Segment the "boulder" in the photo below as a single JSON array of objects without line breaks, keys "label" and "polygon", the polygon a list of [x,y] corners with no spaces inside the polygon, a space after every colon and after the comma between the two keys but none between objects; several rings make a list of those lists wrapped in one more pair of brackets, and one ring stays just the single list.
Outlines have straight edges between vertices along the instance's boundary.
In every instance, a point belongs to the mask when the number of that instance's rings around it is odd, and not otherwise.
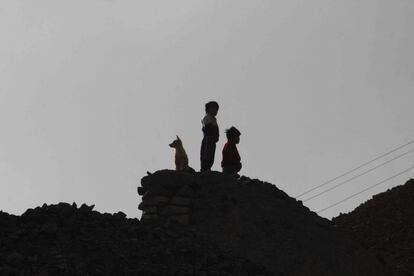
[{"label": "boulder", "polygon": [[175,221],[181,224],[186,225],[190,224],[190,216],[189,214],[185,214],[183,215],[174,215],[169,217],[170,222],[171,221]]},{"label": "boulder", "polygon": [[154,206],[145,206],[144,209],[139,209],[143,211],[143,214],[157,214],[158,212],[158,207]]},{"label": "boulder", "polygon": [[155,196],[145,200],[140,203],[138,208],[141,210],[143,210],[148,207],[155,207],[159,206],[164,205],[167,203],[168,203],[169,199],[168,197],[160,196]]},{"label": "boulder", "polygon": [[190,198],[194,197],[195,192],[193,188],[189,185],[185,185],[187,186],[184,186],[175,193],[176,196],[184,197],[188,197]]},{"label": "boulder", "polygon": [[142,178],[141,183],[142,187],[149,190],[154,185],[160,185],[164,188],[170,191],[176,191],[183,186],[190,184],[191,186],[195,181],[195,176],[192,174],[187,172],[183,172],[167,170],[161,170],[149,175]]},{"label": "boulder", "polygon": [[160,214],[163,216],[171,216],[185,214],[190,214],[191,210],[190,208],[186,207],[171,205],[166,205],[160,212]]},{"label": "boulder", "polygon": [[193,198],[177,196],[176,196],[172,198],[169,203],[172,205],[183,206],[191,206],[193,202]]}]

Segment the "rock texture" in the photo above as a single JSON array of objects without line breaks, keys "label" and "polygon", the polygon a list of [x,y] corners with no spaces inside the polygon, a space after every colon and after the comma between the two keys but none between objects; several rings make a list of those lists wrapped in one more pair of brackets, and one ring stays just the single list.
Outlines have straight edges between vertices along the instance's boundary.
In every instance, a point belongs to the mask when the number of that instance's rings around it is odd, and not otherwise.
[{"label": "rock texture", "polygon": [[[238,178],[217,172],[201,173],[195,175],[164,170],[142,178],[142,186],[148,191],[151,185],[155,185],[154,189],[173,187],[177,191],[184,187],[192,187],[194,192],[191,207],[188,212],[189,216],[189,225],[195,230],[196,236],[211,241],[219,246],[221,250],[229,250],[238,256],[245,258],[268,269],[275,275],[399,275],[384,265],[374,256],[348,235],[334,227],[331,222],[318,216],[300,203],[289,196],[272,184],[245,177]],[[158,216],[158,223],[169,220],[169,217]],[[169,205],[171,201],[166,201],[161,209]],[[168,198],[175,197],[171,193]]]},{"label": "rock texture", "polygon": [[161,219],[168,221],[175,221],[185,225],[189,224],[197,185],[195,180],[194,173],[164,170],[149,175],[141,180],[141,187],[138,187],[138,194],[142,196],[142,201],[137,208],[143,211],[141,219],[145,221],[157,221]]},{"label": "rock texture", "polygon": [[412,179],[403,185],[396,187],[385,192],[374,196],[373,198],[362,204],[353,211],[347,214],[343,214],[333,219],[333,222],[339,227],[351,233],[367,248],[375,252],[384,263],[388,263],[405,271],[414,276],[414,180]]},{"label": "rock texture", "polygon": [[123,213],[109,214],[102,214],[92,210],[93,206],[82,205],[79,209],[75,204],[60,203],[56,205],[47,205],[27,210],[21,217],[0,213],[0,275],[141,275],[146,276],[161,275],[272,275],[261,267],[244,258],[236,257],[229,252],[221,251],[213,242],[196,237],[193,229],[172,223],[161,225],[150,225],[141,223],[136,219],[127,219]]},{"label": "rock texture", "polygon": [[[143,178],[138,192],[145,198],[140,206],[145,212],[142,220],[128,218],[121,212],[113,214],[102,214],[93,210],[93,206],[62,203],[29,209],[21,216],[14,216],[0,212],[0,275],[199,275],[203,276],[234,275],[278,275],[373,275],[377,276],[402,275],[386,266],[347,234],[334,227],[331,222],[318,216],[271,184],[245,177],[239,179],[217,172],[191,174],[165,170],[156,172]],[[187,216],[182,221],[178,216]],[[165,199],[156,198],[163,195]]]}]

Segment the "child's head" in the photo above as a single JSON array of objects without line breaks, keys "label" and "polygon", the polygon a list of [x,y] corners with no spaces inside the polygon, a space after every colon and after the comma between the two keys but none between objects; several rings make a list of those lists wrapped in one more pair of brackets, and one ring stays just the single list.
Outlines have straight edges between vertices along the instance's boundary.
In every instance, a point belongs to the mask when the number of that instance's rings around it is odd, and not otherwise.
[{"label": "child's head", "polygon": [[226,130],[226,136],[228,140],[228,141],[232,142],[236,144],[238,144],[240,140],[240,136],[241,134],[239,130],[233,126],[232,127]]},{"label": "child's head", "polygon": [[219,109],[219,105],[218,104],[216,101],[211,101],[205,104],[205,109],[206,113],[211,114],[209,115],[216,116],[217,114]]}]

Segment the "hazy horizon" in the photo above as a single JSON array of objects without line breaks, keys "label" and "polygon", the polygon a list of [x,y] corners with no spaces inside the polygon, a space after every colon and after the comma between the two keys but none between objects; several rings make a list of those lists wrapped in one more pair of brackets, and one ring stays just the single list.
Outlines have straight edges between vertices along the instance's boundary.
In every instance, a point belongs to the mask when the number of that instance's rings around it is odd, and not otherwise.
[{"label": "hazy horizon", "polygon": [[[414,2],[408,0],[388,1],[251,1],[125,1],[97,0],[61,2],[44,0],[40,1],[3,1],[0,10],[0,30],[3,40],[0,47],[0,121],[2,128],[0,139],[0,210],[19,215],[28,208],[60,202],[95,204],[98,211],[111,212],[123,211],[130,217],[139,217],[137,187],[140,179],[149,171],[174,167],[174,152],[168,145],[177,133],[182,139],[192,167],[199,170],[199,151],[202,135],[200,121],[204,115],[204,103],[210,100],[217,100],[221,106],[217,118],[221,134],[213,170],[220,170],[221,150],[225,141],[224,130],[234,124],[242,133],[239,148],[243,165],[241,174],[272,183],[292,196],[297,195],[402,144],[414,139],[412,128],[414,92],[414,36],[411,28],[414,24]],[[413,165],[413,155],[409,155],[306,204],[313,211],[319,210]],[[403,183],[414,175],[409,172],[320,214],[328,218],[353,209],[372,195]],[[411,146],[392,155],[397,156]]]}]

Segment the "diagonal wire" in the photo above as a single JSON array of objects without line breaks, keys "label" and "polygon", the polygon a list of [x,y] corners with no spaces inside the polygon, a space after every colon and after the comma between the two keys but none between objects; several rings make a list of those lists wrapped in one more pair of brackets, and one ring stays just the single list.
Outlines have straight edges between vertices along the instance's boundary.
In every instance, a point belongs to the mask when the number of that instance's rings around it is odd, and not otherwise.
[{"label": "diagonal wire", "polygon": [[304,200],[302,201],[305,202],[306,202],[319,196],[326,193],[355,179],[362,176],[367,174],[372,171],[389,163],[406,155],[414,151],[414,149],[412,149],[409,151],[404,153],[397,156],[370,169],[347,180],[340,183],[334,186],[315,195],[311,197]]},{"label": "diagonal wire", "polygon": [[336,180],[342,177],[359,169],[367,165],[384,157],[394,152],[411,144],[414,143],[414,140],[411,141],[394,149],[375,158],[367,162],[360,165],[355,168],[344,173],[321,184],[310,189],[295,197],[297,198],[302,197],[302,196],[311,192]]},{"label": "diagonal wire", "polygon": [[318,211],[315,213],[320,213],[333,207],[350,199],[362,193],[388,181],[409,171],[413,169],[414,169],[414,166],[411,167],[399,173],[381,181],[359,192],[347,197],[344,199]]}]

